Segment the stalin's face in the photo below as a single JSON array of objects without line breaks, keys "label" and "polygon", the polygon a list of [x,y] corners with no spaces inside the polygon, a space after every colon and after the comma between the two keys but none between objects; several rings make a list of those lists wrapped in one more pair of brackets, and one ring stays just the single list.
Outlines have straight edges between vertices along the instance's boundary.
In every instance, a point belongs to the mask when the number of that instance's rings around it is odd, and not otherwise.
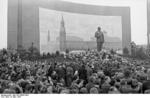
[{"label": "stalin's face", "polygon": [[98,31],[101,31],[101,27],[98,27]]}]

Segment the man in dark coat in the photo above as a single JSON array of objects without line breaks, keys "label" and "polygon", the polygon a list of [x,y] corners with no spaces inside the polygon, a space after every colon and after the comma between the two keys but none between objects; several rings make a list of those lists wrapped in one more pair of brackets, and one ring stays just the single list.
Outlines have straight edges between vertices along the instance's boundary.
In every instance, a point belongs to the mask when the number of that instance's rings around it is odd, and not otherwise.
[{"label": "man in dark coat", "polygon": [[88,83],[87,82],[87,70],[86,70],[84,65],[82,65],[81,69],[80,67],[78,74],[79,72],[79,79],[84,80],[84,84]]},{"label": "man in dark coat", "polygon": [[147,80],[143,82],[142,91],[144,93],[148,90],[150,90],[150,69],[148,69],[147,74]]},{"label": "man in dark coat", "polygon": [[104,41],[104,35],[102,31],[101,32],[101,27],[98,27],[97,32],[96,30],[95,35],[97,42],[97,51],[101,51],[102,49],[102,48]]},{"label": "man in dark coat", "polygon": [[66,72],[65,68],[62,68],[64,67],[60,65],[59,67],[58,65],[58,69],[57,67],[56,71],[58,74],[58,80],[62,79],[61,78],[65,79]]},{"label": "man in dark coat", "polygon": [[73,80],[73,74],[74,72],[72,67],[70,66],[69,65],[66,69],[66,83],[67,87],[70,87]]}]

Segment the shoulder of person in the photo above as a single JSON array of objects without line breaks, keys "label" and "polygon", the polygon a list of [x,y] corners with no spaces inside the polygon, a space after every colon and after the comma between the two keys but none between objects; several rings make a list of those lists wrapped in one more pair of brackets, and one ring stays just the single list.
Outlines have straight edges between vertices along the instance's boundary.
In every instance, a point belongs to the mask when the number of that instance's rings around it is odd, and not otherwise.
[{"label": "shoulder of person", "polygon": [[95,34],[98,34],[98,31],[96,31]]}]

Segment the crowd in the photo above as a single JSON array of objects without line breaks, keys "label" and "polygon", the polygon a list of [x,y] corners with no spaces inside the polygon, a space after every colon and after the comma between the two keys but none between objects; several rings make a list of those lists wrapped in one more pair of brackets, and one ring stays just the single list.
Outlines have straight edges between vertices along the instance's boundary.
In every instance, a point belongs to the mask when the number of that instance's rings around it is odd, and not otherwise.
[{"label": "crowd", "polygon": [[3,58],[4,62],[0,63],[0,93],[13,93],[17,94],[21,93],[34,94],[38,93],[51,94],[59,94],[57,93],[66,94],[106,94],[104,93],[113,94],[117,94],[124,93],[122,94],[135,93],[150,93],[150,69],[144,67],[145,62],[140,62],[136,60],[129,58],[125,58],[118,55],[114,53],[108,51],[104,51],[98,52],[93,50],[89,50],[84,52],[68,54],[64,57],[64,60],[60,62],[55,60],[53,61],[25,61],[20,60],[16,55],[17,60],[13,60],[13,57],[10,57],[6,54]]}]

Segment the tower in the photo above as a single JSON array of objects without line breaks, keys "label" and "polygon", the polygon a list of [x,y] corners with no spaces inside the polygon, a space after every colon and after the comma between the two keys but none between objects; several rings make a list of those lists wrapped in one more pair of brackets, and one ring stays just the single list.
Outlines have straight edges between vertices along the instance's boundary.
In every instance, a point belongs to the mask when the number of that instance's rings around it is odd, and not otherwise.
[{"label": "tower", "polygon": [[50,40],[50,33],[48,29],[48,31],[47,42],[51,41]]},{"label": "tower", "polygon": [[63,15],[61,20],[60,27],[60,35],[59,33],[60,37],[60,41],[59,39],[60,43],[60,51],[65,51],[66,49],[66,36],[65,25]]},{"label": "tower", "polygon": [[147,0],[147,47],[149,51],[150,49],[150,0]]},{"label": "tower", "polygon": [[22,37],[22,0],[18,0],[18,22],[17,26],[18,26],[17,39],[17,50],[23,49],[22,48],[22,43],[23,45],[22,40],[23,40]]}]

